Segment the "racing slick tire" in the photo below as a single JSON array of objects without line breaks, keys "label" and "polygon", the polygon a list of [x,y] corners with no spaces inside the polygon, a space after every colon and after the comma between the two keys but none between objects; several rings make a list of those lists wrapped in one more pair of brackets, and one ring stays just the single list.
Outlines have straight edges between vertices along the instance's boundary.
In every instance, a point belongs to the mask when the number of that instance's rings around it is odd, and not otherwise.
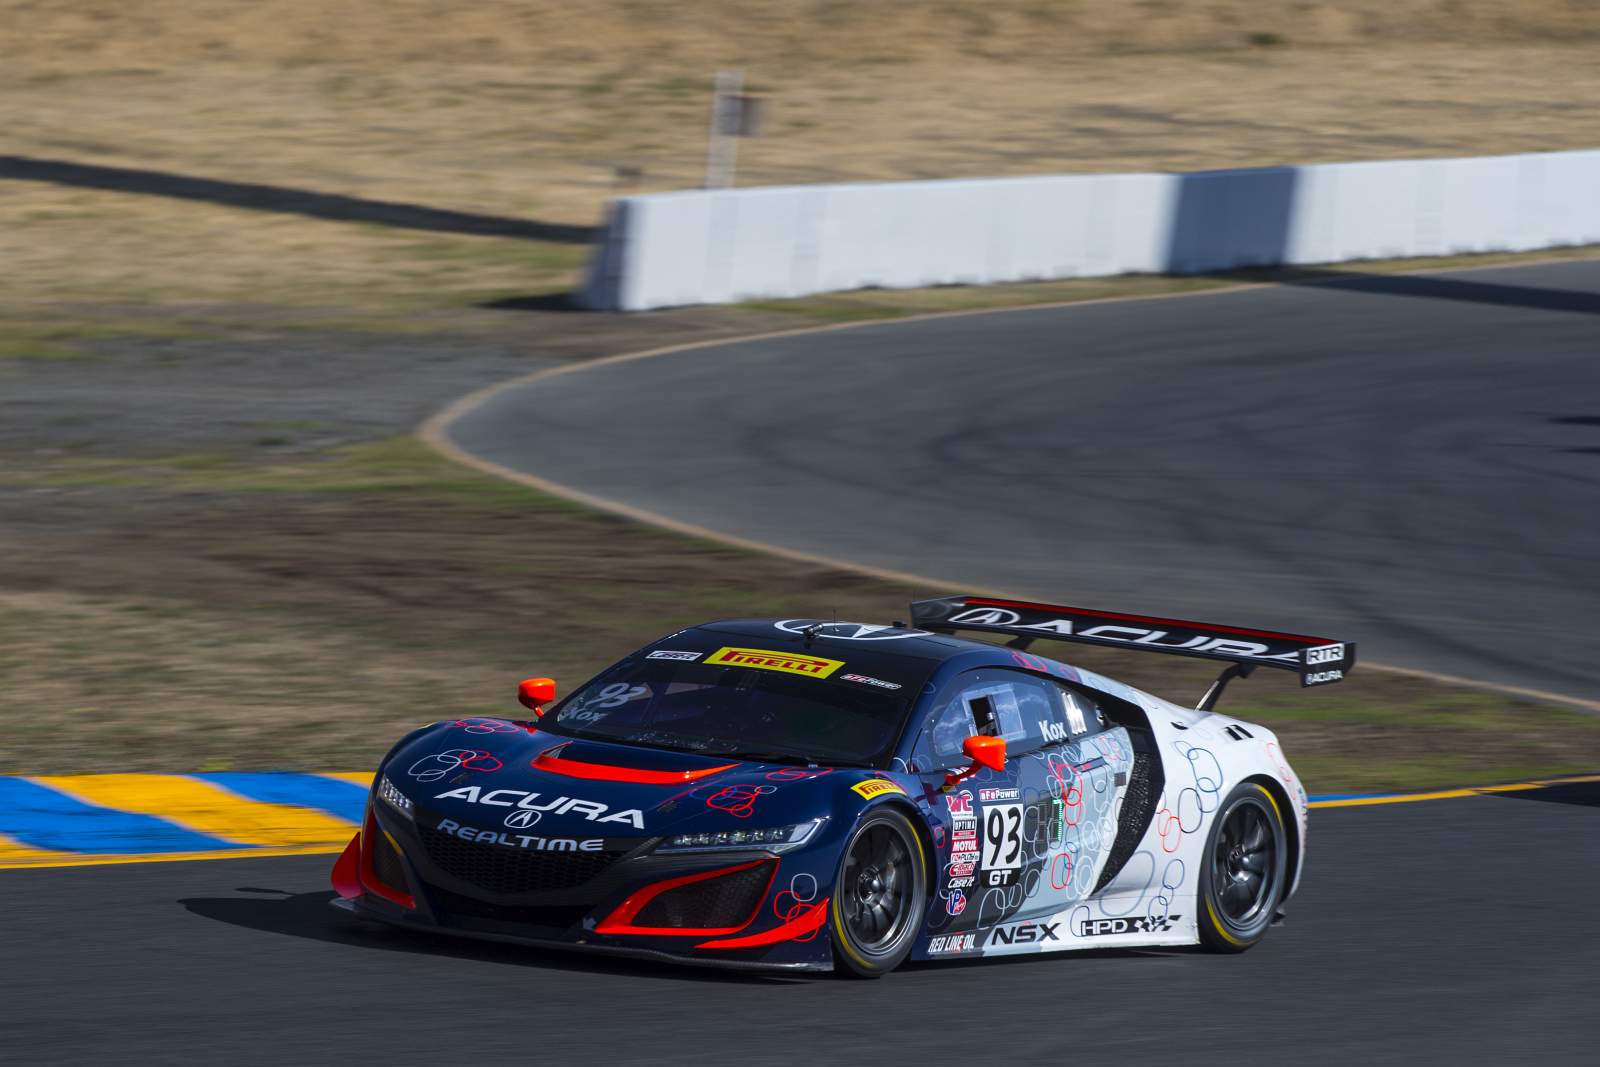
[{"label": "racing slick tire", "polygon": [[1285,890],[1288,850],[1287,836],[1277,800],[1259,782],[1246,781],[1235,788],[1220,807],[1212,823],[1199,881],[1197,910],[1200,944],[1213,951],[1227,953],[1244,952],[1262,939],[1272,922]]},{"label": "racing slick tire", "polygon": [[909,819],[895,807],[879,806],[863,816],[843,852],[830,909],[830,928],[835,962],[841,974],[872,979],[888,973],[909,957],[921,928],[927,903],[927,863],[922,841]]}]

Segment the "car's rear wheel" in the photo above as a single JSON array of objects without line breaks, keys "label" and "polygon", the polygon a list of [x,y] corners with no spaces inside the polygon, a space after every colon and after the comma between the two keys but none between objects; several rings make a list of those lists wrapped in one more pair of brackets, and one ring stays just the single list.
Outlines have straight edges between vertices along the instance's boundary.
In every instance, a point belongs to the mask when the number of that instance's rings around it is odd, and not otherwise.
[{"label": "car's rear wheel", "polygon": [[927,868],[922,842],[908,818],[894,807],[877,807],[862,819],[844,850],[831,907],[831,931],[835,959],[845,973],[862,977],[878,977],[894,969],[911,953],[927,902]]},{"label": "car's rear wheel", "polygon": [[1277,800],[1258,782],[1244,782],[1233,790],[1218,811],[1209,834],[1198,894],[1198,921],[1201,943],[1216,952],[1242,952],[1260,941],[1270,926],[1283,895],[1288,854],[1287,837]]}]

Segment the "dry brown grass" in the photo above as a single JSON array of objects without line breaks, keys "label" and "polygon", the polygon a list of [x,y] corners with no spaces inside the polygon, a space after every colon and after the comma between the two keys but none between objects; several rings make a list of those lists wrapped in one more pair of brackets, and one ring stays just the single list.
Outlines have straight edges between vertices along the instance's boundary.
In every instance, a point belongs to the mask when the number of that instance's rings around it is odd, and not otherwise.
[{"label": "dry brown grass", "polygon": [[[88,463],[39,456],[24,487],[67,495],[109,516],[134,492],[165,485],[169,508],[78,531],[0,531],[0,773],[251,768],[358,768],[372,766],[393,739],[424,721],[470,714],[516,714],[512,685],[523,675],[552,674],[568,689],[641,642],[712,617],[780,615],[891,621],[916,597],[944,593],[696,541],[578,510],[529,490],[448,463],[410,438],[354,450],[345,460],[275,467],[177,457],[167,462]],[[1312,790],[1419,788],[1593,769],[1600,764],[1600,718],[1376,670],[1357,670],[1346,684],[1302,692],[1292,677],[1268,671],[1230,688],[1224,710],[1274,728]],[[1196,700],[1215,673],[1212,665],[1112,649],[1047,649],[1180,702]],[[17,485],[0,467],[0,493]],[[210,498],[184,497],[207,484]]]},{"label": "dry brown grass", "polygon": [[[741,180],[749,184],[1134,169],[1184,169],[1283,162],[1570,148],[1594,143],[1589,115],[1600,105],[1600,64],[1592,62],[1600,12],[1590,3],[1424,0],[1309,3],[989,0],[985,4],[816,0],[455,4],[441,0],[317,2],[0,0],[0,118],[5,154],[126,166],[555,222],[593,224],[614,192],[693,186],[701,176],[708,82],[717,67],[739,65],[771,103],[768,134],[741,145]],[[585,258],[579,245],[421,234],[138,195],[4,181],[0,207],[0,249],[10,302],[106,297],[135,301],[346,303],[358,299],[460,304],[486,294],[567,286]],[[637,183],[618,184],[616,167],[642,171]]]}]

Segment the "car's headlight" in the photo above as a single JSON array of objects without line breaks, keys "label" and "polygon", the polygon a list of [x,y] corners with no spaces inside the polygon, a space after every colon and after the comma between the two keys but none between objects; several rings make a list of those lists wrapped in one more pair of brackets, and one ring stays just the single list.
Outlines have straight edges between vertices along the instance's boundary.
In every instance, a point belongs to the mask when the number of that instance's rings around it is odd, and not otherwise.
[{"label": "car's headlight", "polygon": [[396,788],[387,777],[380,777],[378,795],[394,809],[409,819],[413,817],[414,803]]},{"label": "car's headlight", "polygon": [[656,849],[674,852],[745,848],[755,848],[770,851],[783,851],[803,845],[822,823],[821,818],[803,823],[762,829],[748,830],[744,829],[677,834]]}]

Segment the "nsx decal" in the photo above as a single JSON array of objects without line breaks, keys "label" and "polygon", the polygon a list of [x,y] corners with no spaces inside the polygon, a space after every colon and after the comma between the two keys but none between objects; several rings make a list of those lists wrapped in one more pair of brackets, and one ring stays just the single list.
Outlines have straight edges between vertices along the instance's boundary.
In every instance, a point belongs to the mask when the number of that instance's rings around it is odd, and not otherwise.
[{"label": "nsx decal", "polygon": [[705,659],[706,664],[745,667],[822,678],[827,678],[844,665],[843,661],[800,655],[794,655],[770,650],[736,647],[722,647]]},{"label": "nsx decal", "polygon": [[906,791],[900,786],[894,782],[882,779],[872,779],[854,784],[851,789],[865,799],[869,800],[879,796],[894,794],[906,795]]},{"label": "nsx decal", "polygon": [[993,945],[1033,944],[1059,940],[1057,932],[1061,923],[1042,923],[1028,922],[997,926],[991,932],[989,943]]},{"label": "nsx decal", "polygon": [[434,799],[456,799],[497,808],[512,808],[529,815],[514,814],[507,815],[507,825],[522,828],[536,824],[543,814],[577,814],[592,822],[603,823],[626,823],[640,830],[644,829],[643,813],[638,808],[612,812],[607,805],[592,801],[561,796],[538,802],[541,793],[512,789],[495,789],[485,790],[478,786],[464,786],[436,795]]}]

